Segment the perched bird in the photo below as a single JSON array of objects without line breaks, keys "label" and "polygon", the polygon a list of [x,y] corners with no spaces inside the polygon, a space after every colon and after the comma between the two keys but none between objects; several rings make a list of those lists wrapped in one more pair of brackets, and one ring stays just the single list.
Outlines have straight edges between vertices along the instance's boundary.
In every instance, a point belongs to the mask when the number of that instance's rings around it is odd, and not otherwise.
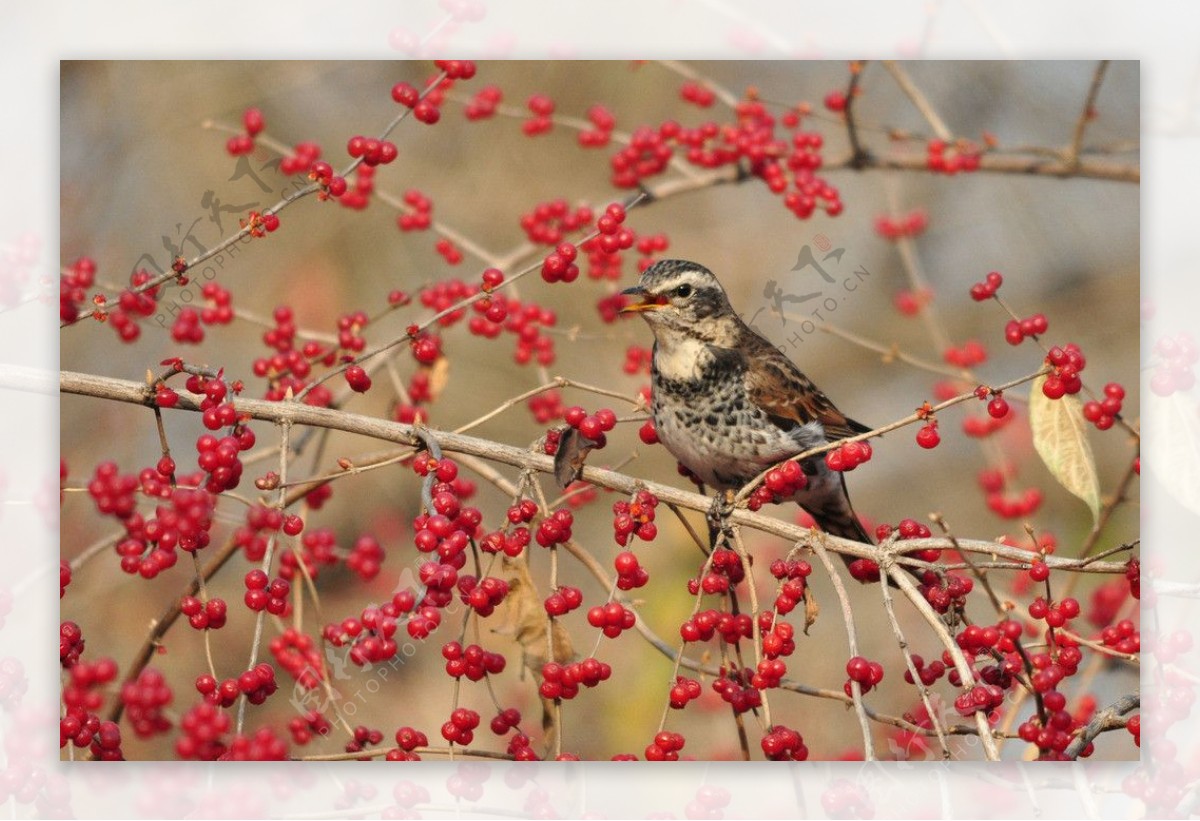
[{"label": "perched bird", "polygon": [[[646,269],[637,285],[622,292],[636,299],[622,311],[640,313],[655,336],[652,363],[652,414],[659,439],[678,461],[709,487],[722,491],[738,489],[774,464],[828,442],[867,432],[870,428],[845,416],[784,354],[740,319],[713,272],[694,262],[665,259]],[[871,544],[851,505],[842,473],[830,470],[821,455],[800,463],[808,482],[793,496],[826,533]]]}]

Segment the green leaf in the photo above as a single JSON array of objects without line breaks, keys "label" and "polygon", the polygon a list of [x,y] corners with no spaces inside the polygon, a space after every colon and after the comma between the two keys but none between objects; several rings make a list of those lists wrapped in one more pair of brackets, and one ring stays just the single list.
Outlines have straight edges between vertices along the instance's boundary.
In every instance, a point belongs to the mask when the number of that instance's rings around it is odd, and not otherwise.
[{"label": "green leaf", "polygon": [[1094,458],[1086,433],[1086,423],[1083,417],[1081,403],[1075,396],[1067,395],[1054,401],[1045,396],[1042,387],[1047,378],[1044,374],[1033,381],[1029,405],[1030,420],[1035,448],[1055,479],[1068,491],[1087,503],[1092,512],[1094,521],[1098,520],[1100,509],[1100,487]]}]

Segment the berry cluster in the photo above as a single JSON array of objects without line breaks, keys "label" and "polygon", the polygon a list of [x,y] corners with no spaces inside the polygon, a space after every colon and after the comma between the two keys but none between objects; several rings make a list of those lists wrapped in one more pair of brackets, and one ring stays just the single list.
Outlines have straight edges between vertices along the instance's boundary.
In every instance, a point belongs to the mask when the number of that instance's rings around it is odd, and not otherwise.
[{"label": "berry cluster", "polygon": [[946,363],[963,369],[969,369],[986,361],[988,356],[986,348],[977,340],[969,340],[960,347],[949,346],[943,354],[943,358]]},{"label": "berry cluster", "polygon": [[1029,317],[1011,320],[1005,325],[1005,339],[1011,345],[1015,346],[1019,345],[1027,338],[1034,338],[1047,332],[1048,328],[1048,321],[1044,314],[1036,313]]},{"label": "berry cluster", "polygon": [[[383,731],[374,729],[363,724],[354,727],[354,733],[343,749],[350,753],[358,753],[383,741]],[[358,761],[371,761],[371,756],[365,755],[359,757]]]},{"label": "berry cluster", "polygon": [[[368,607],[361,611],[360,618],[347,617],[339,623],[326,625],[322,632],[323,638],[337,648],[350,643],[349,659],[357,665],[364,666],[392,658],[399,648],[393,637],[397,629],[399,616],[412,611],[415,601],[409,591],[402,591],[381,607]],[[440,621],[440,613],[436,608],[428,607],[411,616],[408,622],[408,630],[411,636],[415,632],[422,634],[413,638],[425,638]],[[434,623],[430,627],[426,621]]]},{"label": "berry cluster", "polygon": [[293,743],[298,746],[304,746],[311,742],[314,736],[326,737],[332,730],[332,725],[325,717],[315,710],[310,710],[301,715],[291,718],[288,722],[288,730],[292,738]]},{"label": "berry cluster", "polygon": [[251,704],[257,705],[261,704],[278,689],[273,666],[266,662],[261,662],[253,668],[242,673],[236,678],[230,678],[219,682],[210,674],[205,673],[197,677],[195,684],[196,689],[209,703],[222,707],[228,707],[234,704],[240,696],[244,695]]},{"label": "berry cluster", "polygon": [[[1065,751],[1072,741],[1076,731],[1084,722],[1079,721],[1066,710],[1066,697],[1060,691],[1048,689],[1042,692],[1042,702],[1048,715],[1044,724],[1036,714],[1018,726],[1018,734],[1021,739],[1038,747],[1040,755],[1038,760],[1066,760]],[[1080,754],[1082,758],[1090,756],[1093,751],[1094,744],[1088,744]]]},{"label": "berry cluster", "polygon": [[542,682],[539,686],[539,692],[543,698],[568,700],[574,698],[578,693],[580,685],[594,687],[611,677],[612,670],[610,665],[593,657],[565,665],[555,662],[548,662],[542,666]]},{"label": "berry cluster", "polygon": [[459,641],[451,641],[442,646],[442,655],[446,662],[445,669],[448,676],[458,679],[464,676],[471,681],[479,681],[487,675],[494,675],[503,671],[507,662],[503,655],[487,651],[477,644],[470,644],[464,648]]},{"label": "berry cluster", "polygon": [[180,607],[181,613],[187,617],[191,627],[198,630],[213,629],[220,629],[225,625],[227,613],[227,604],[222,598],[212,598],[205,602],[194,596],[186,595],[181,598]]},{"label": "berry cluster", "polygon": [[[658,504],[658,498],[650,491],[640,490],[635,493],[630,501],[620,501],[613,504],[613,517],[614,537],[619,545],[626,546],[632,536],[645,541],[651,541],[657,537],[657,526],[655,522],[655,510]],[[603,411],[598,411],[595,418],[599,418]],[[646,582],[644,577],[642,583],[634,586],[640,587]],[[633,562],[636,568],[636,557]],[[631,559],[633,554],[627,554]]]},{"label": "berry cluster", "polygon": [[140,327],[136,320],[147,318],[154,313],[156,306],[156,299],[160,286],[142,289],[152,278],[151,274],[144,270],[139,270],[130,275],[130,288],[123,290],[115,307],[109,307],[106,296],[99,294],[93,296],[94,316],[98,321],[107,322],[114,330],[122,342],[131,343],[140,338]]},{"label": "berry cluster", "polygon": [[[244,525],[234,531],[234,541],[244,552],[245,558],[251,562],[261,562],[272,533],[282,532],[291,537],[300,533],[303,523],[299,516],[284,513],[276,508],[258,505],[248,508]],[[320,557],[325,561],[312,561],[306,562],[310,574],[315,578],[319,572],[319,565],[331,563],[335,560],[332,554],[332,531],[318,529],[305,534],[303,544],[308,545],[329,540],[329,555]],[[281,563],[281,576],[291,581],[294,577],[296,560],[292,549],[288,548]]]},{"label": "berry cluster", "polygon": [[847,696],[852,694],[851,682],[858,682],[862,693],[867,693],[883,680],[884,672],[882,665],[877,662],[873,662],[861,656],[855,656],[846,663],[846,671],[848,678],[844,685],[844,690]]},{"label": "berry cluster", "polygon": [[923,308],[933,300],[933,291],[923,288],[915,291],[903,290],[896,293],[893,298],[893,304],[899,313],[905,316],[914,316],[920,313]]},{"label": "berry cluster", "polygon": [[844,444],[826,454],[825,458],[826,464],[831,470],[848,472],[853,470],[858,466],[870,460],[873,450],[867,441],[859,441]]},{"label": "berry cluster", "polygon": [[250,107],[243,112],[242,121],[244,132],[230,137],[226,143],[226,151],[232,156],[239,156],[251,153],[255,148],[254,138],[265,129],[265,120],[261,110],[255,107]]},{"label": "berry cluster", "polygon": [[918,589],[934,610],[940,613],[959,612],[965,607],[967,597],[973,589],[974,581],[970,578],[953,573],[946,573],[943,577],[932,571],[925,571]]},{"label": "berry cluster", "polygon": [[560,586],[544,600],[544,608],[548,615],[555,617],[560,617],[580,607],[583,600],[582,592],[577,588],[569,586]]},{"label": "berry cluster", "polygon": [[94,285],[96,269],[95,261],[88,257],[81,257],[65,267],[60,277],[60,321],[67,323],[75,322],[79,317],[81,305],[87,300],[88,290]]},{"label": "berry cluster", "polygon": [[464,107],[464,114],[467,120],[474,121],[491,118],[495,113],[497,106],[503,101],[503,93],[499,87],[492,85],[488,85],[479,90]]},{"label": "berry cluster", "polygon": [[779,559],[771,562],[770,569],[772,576],[781,582],[774,603],[774,608],[777,613],[784,615],[791,612],[804,597],[806,586],[806,579],[812,574],[812,567],[807,561],[799,560],[785,560]]},{"label": "berry cluster", "polygon": [[[918,676],[923,685],[927,687],[932,685],[946,673],[946,665],[940,660],[935,660],[927,665],[922,656],[915,653],[911,655],[913,665],[917,671]],[[910,684],[915,684],[911,671],[906,670],[904,674],[904,680]]]},{"label": "berry cluster", "polygon": [[60,626],[60,663],[63,668],[71,668],[77,664],[85,647],[82,631],[74,621],[63,621]]},{"label": "berry cluster", "polygon": [[710,568],[700,579],[693,578],[688,581],[688,590],[693,595],[697,595],[702,591],[706,594],[724,594],[744,579],[745,573],[741,560],[735,551],[725,548],[721,548],[712,552]]},{"label": "berry cluster", "polygon": [[692,81],[687,81],[680,87],[680,96],[682,100],[693,104],[701,108],[708,108],[712,106],[715,101],[716,97],[715,93],[708,87],[700,82]]},{"label": "berry cluster", "polygon": [[606,605],[592,607],[587,614],[587,621],[593,627],[600,629],[606,637],[615,638],[625,631],[633,628],[636,622],[636,617],[633,611],[614,601],[610,601]]},{"label": "berry cluster", "polygon": [[466,746],[472,743],[474,736],[474,730],[479,726],[480,716],[476,711],[461,707],[453,710],[449,720],[442,725],[441,734],[444,739],[452,744]]},{"label": "berry cluster", "polygon": [[572,538],[572,527],[574,519],[573,514],[569,511],[560,509],[541,521],[535,533],[535,539],[538,545],[548,548],[567,542]]},{"label": "berry cluster", "polygon": [[753,623],[749,615],[744,613],[736,615],[711,609],[699,612],[681,624],[680,633],[685,642],[709,641],[718,632],[727,644],[733,645],[744,638],[750,638],[753,633]]},{"label": "berry cluster", "polygon": [[350,138],[347,144],[347,152],[350,157],[357,159],[361,158],[363,164],[370,167],[389,164],[396,158],[398,151],[395,145],[389,141],[356,135]]},{"label": "berry cluster", "polygon": [[180,759],[212,761],[218,759],[226,753],[227,747],[223,737],[229,732],[232,722],[230,716],[213,703],[206,701],[188,710],[180,721],[181,734],[176,742],[175,750]]},{"label": "berry cluster", "polygon": [[265,237],[267,233],[272,233],[280,227],[280,221],[277,215],[271,212],[263,213],[252,211],[244,218],[239,218],[239,227],[252,237],[259,238]]},{"label": "berry cluster", "polygon": [[282,761],[288,759],[288,750],[286,740],[276,736],[274,730],[268,726],[261,726],[249,736],[238,735],[230,742],[228,750],[221,756],[221,760],[238,761]]},{"label": "berry cluster", "polygon": [[527,100],[526,107],[532,116],[522,123],[522,131],[527,137],[549,133],[553,127],[552,116],[556,107],[554,101],[544,94],[535,94]]},{"label": "berry cluster", "polygon": [[657,733],[652,743],[645,748],[645,756],[647,761],[679,761],[679,752],[685,745],[685,739],[683,735],[666,731]]},{"label": "berry cluster", "polygon": [[404,232],[428,230],[432,223],[432,201],[418,189],[408,189],[403,195],[403,201],[406,208],[396,219],[397,227]]},{"label": "berry cluster", "polygon": [[464,575],[459,578],[457,585],[462,601],[472,608],[479,616],[490,616],[508,594],[510,588],[508,582],[491,576],[478,579],[472,575]]},{"label": "berry cluster", "polygon": [[[321,145],[310,141],[304,141],[293,146],[292,152],[281,159],[279,169],[282,174],[289,176],[308,173],[314,169],[322,153]],[[327,163],[322,164],[330,168],[329,176],[332,177],[332,167]]]},{"label": "berry cluster", "polygon": [[495,735],[500,736],[507,735],[510,730],[517,729],[521,721],[521,713],[515,708],[510,707],[499,711],[499,713],[490,721],[490,728]]},{"label": "berry cluster", "polygon": [[672,709],[683,709],[691,701],[699,698],[703,691],[699,681],[683,676],[676,676],[675,682],[669,692],[669,702]]},{"label": "berry cluster", "polygon": [[594,104],[586,111],[586,116],[592,127],[578,131],[577,137],[578,144],[582,147],[587,148],[603,147],[609,143],[616,124],[615,118],[608,108],[600,104]]},{"label": "berry cluster", "polygon": [[316,648],[314,639],[306,633],[300,632],[291,626],[269,641],[269,649],[276,663],[292,677],[303,690],[315,689],[323,678],[323,660]]},{"label": "berry cluster", "polygon": [[761,748],[769,760],[807,760],[809,752],[800,733],[782,725],[775,725],[768,730],[761,740]]},{"label": "berry cluster", "polygon": [[945,141],[938,139],[931,139],[927,144],[926,168],[930,171],[947,175],[954,175],[960,172],[967,173],[978,170],[980,164],[981,152],[978,146],[962,140],[948,146]]},{"label": "berry cluster", "polygon": [[721,675],[714,679],[712,683],[712,688],[721,698],[724,702],[730,705],[735,714],[740,714],[762,707],[762,692],[751,683],[755,672],[750,668],[745,668],[728,670],[723,668]]},{"label": "berry cluster", "polygon": [[762,484],[756,487],[747,502],[748,508],[753,511],[759,510],[764,504],[777,504],[790,499],[807,485],[807,478],[797,461],[788,460],[769,470],[765,476]]},{"label": "berry cluster", "polygon": [[876,216],[874,223],[874,227],[877,233],[883,238],[894,241],[904,238],[909,238],[918,236],[924,232],[928,226],[928,214],[923,208],[917,208],[906,214],[894,217],[886,215]]},{"label": "berry cluster", "polygon": [[419,754],[414,751],[420,747],[427,747],[429,743],[425,733],[408,726],[402,726],[396,732],[394,737],[398,748],[387,752],[386,761],[416,761],[421,760]]},{"label": "berry cluster", "polygon": [[1104,645],[1122,653],[1133,654],[1140,652],[1140,633],[1130,619],[1122,619],[1115,624],[1109,625],[1102,630],[1099,638]]},{"label": "berry cluster", "polygon": [[1083,416],[1099,430],[1106,430],[1111,428],[1122,409],[1122,405],[1125,394],[1123,386],[1117,383],[1107,383],[1103,390],[1105,398],[1099,401],[1093,400],[1084,403],[1082,409]]},{"label": "berry cluster", "polygon": [[289,614],[290,608],[288,600],[291,590],[289,582],[284,578],[269,579],[267,573],[260,569],[253,569],[246,574],[244,580],[246,591],[244,595],[244,602],[249,609],[256,612],[265,611],[273,615],[282,616]]},{"label": "berry cluster", "polygon": [[1076,394],[1081,390],[1082,384],[1079,374],[1086,367],[1086,360],[1078,346],[1069,342],[1064,348],[1056,346],[1050,349],[1044,361],[1054,368],[1042,384],[1043,395],[1053,400],[1061,398],[1065,394]]},{"label": "berry cluster", "polygon": [[152,668],[147,667],[140,672],[137,678],[122,685],[120,693],[120,698],[135,733],[139,738],[148,738],[169,730],[172,724],[163,714],[163,709],[173,701],[173,693],[162,673]]},{"label": "berry cluster", "polygon": [[640,565],[636,555],[629,551],[623,551],[614,558],[614,566],[618,575],[616,583],[619,589],[627,591],[645,586],[649,579],[649,573]]},{"label": "berry cluster", "polygon": [[971,297],[976,301],[984,301],[994,297],[996,293],[1003,283],[1003,277],[999,272],[993,271],[987,274],[983,282],[976,283],[971,287],[970,292]]},{"label": "berry cluster", "polygon": [[1048,601],[1041,597],[1037,597],[1028,607],[1030,617],[1036,620],[1044,620],[1050,628],[1063,627],[1068,621],[1077,617],[1080,612],[1080,606],[1077,600],[1069,597],[1058,601]]},{"label": "berry cluster", "polygon": [[60,720],[60,749],[70,742],[78,748],[90,747],[92,753],[98,760],[122,760],[120,729],[112,721],[101,721],[95,712],[102,706],[105,687],[115,680],[118,670],[112,659],[103,658],[93,663],[77,661],[71,666],[69,675],[63,687],[62,700],[64,713]]}]

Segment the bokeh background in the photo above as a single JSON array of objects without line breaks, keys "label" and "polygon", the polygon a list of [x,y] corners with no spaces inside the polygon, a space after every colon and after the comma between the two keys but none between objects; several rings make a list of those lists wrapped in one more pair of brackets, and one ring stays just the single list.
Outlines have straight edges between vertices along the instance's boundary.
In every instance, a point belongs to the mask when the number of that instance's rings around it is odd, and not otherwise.
[{"label": "bokeh background", "polygon": [[[839,272],[860,266],[871,273],[829,318],[837,327],[936,363],[943,355],[922,320],[901,315],[892,302],[909,285],[897,246],[875,231],[877,217],[924,209],[930,226],[915,242],[917,266],[932,288],[938,320],[952,341],[981,340],[992,354],[977,372],[994,385],[1035,369],[1033,345],[1006,346],[1000,310],[970,301],[968,287],[992,269],[1005,273],[1004,295],[1019,313],[1045,312],[1054,342],[1076,341],[1089,356],[1089,382],[1122,381],[1130,417],[1138,408],[1139,186],[1131,183],[1018,175],[835,170],[826,177],[840,191],[845,213],[798,221],[758,182],[718,186],[632,211],[628,223],[641,234],[666,233],[671,255],[700,261],[720,275],[735,305],[780,346],[850,415],[875,426],[900,418],[934,395],[935,377],[825,333],[801,334],[771,313],[762,291],[769,280],[803,292],[793,267],[800,249],[822,235],[846,251]],[[433,71],[430,62],[64,61],[61,76],[61,260],[93,256],[102,282],[118,283],[149,257],[165,266],[164,240],[191,235],[206,247],[235,230],[239,211],[274,203],[287,181],[264,164],[278,155],[261,147],[249,160],[270,192],[238,173],[220,125],[236,125],[248,105],[263,109],[270,137],[286,144],[314,140],[337,167],[348,135],[374,133],[397,112],[388,90],[400,79],[420,85]],[[566,126],[530,139],[510,116],[471,124],[452,100],[435,127],[407,120],[392,136],[400,157],[377,172],[375,185],[396,195],[415,187],[434,200],[434,216],[500,256],[521,243],[519,217],[536,203],[559,197],[600,206],[628,195],[609,184],[608,150],[582,150]],[[262,316],[287,302],[303,328],[329,332],[341,312],[379,309],[392,288],[410,291],[453,276],[474,282],[485,263],[471,257],[453,267],[434,251],[435,235],[397,231],[394,210],[378,200],[362,213],[310,198],[282,212],[280,230],[226,260],[217,277],[240,308]],[[544,371],[512,362],[512,339],[482,340],[457,327],[444,335],[450,366],[446,387],[432,409],[432,424],[449,430],[556,374],[633,395],[649,378],[621,372],[626,347],[650,343],[641,321],[600,322],[596,300],[635,281],[632,256],[619,283],[544,284],[535,276],[520,283],[521,296],[555,308],[558,360]],[[957,135],[977,140],[989,132],[1001,147],[1060,147],[1068,142],[1096,64],[1089,61],[1046,62],[910,62],[904,66]],[[915,446],[912,427],[878,440],[872,462],[848,477],[856,508],[874,523],[941,512],[960,536],[1025,538],[1020,524],[989,513],[974,477],[989,464],[987,451],[961,432],[962,408],[941,416],[942,446],[929,452]],[[494,83],[513,107],[537,92],[554,98],[559,115],[581,116],[592,103],[606,103],[623,131],[673,118],[688,126],[728,116],[719,103],[705,111],[680,100],[681,77],[656,62],[484,61],[462,96]],[[365,531],[378,536],[388,552],[382,575],[368,587],[347,573],[322,576],[323,624],[386,598],[418,556],[410,541],[419,488],[409,471],[393,467],[336,483],[334,501],[308,521],[334,530],[343,548]],[[565,748],[589,759],[642,750],[657,727],[672,663],[633,634],[603,642],[598,656],[615,667],[613,680],[565,705]],[[168,355],[222,367],[261,394],[248,363],[263,352],[260,326],[246,320],[211,330],[202,346],[183,347],[151,320],[137,345],[121,345],[105,326],[72,327],[61,334],[62,368],[137,380]],[[185,563],[151,582],[123,575],[107,553],[77,573],[61,612],[84,628],[89,653],[128,662],[166,601],[185,583]],[[64,395],[61,406],[61,448],[77,487],[102,459],[114,459],[128,472],[156,462],[160,451],[147,410]],[[699,61],[687,65],[737,94],[752,85],[765,100],[813,105],[807,125],[825,136],[827,158],[845,154],[844,126],[820,101],[847,84],[847,63]],[[377,692],[363,698],[351,721],[393,732],[401,723],[419,726],[434,739],[451,706],[439,645],[458,633],[453,619]],[[683,583],[700,568],[700,554],[664,509],[659,540],[636,549],[651,574],[639,611],[672,644],[692,604]],[[1047,499],[1031,522],[1056,536],[1065,555],[1077,547],[1092,523],[1086,506],[1057,486],[1032,450],[1020,403],[1021,420],[988,445],[1017,468],[1016,487],[1041,486]],[[1084,144],[1113,146],[1118,160],[1137,164],[1140,77],[1137,62],[1119,60],[1108,70]],[[819,569],[812,581],[823,615],[789,662],[792,674],[813,685],[840,689],[848,654],[832,588]],[[773,693],[774,718],[800,729],[814,758],[839,758],[860,746],[854,714],[831,702]],[[926,133],[926,124],[881,65],[869,65],[854,109],[873,151],[920,150],[889,145],[884,127]],[[864,655],[884,662],[889,675],[870,703],[894,715],[913,707],[912,691],[896,684],[903,668],[874,588],[852,589]],[[722,704],[710,693],[668,724],[688,736],[687,754],[717,758],[738,757],[736,730]],[[231,625],[213,635],[217,670],[228,676],[244,669],[250,620],[240,604],[245,561],[237,560],[210,589],[231,603]],[[178,713],[194,702],[190,682],[204,668],[200,634],[178,624],[153,663],[175,686]],[[637,440],[636,425],[623,425],[591,463],[612,464],[637,455],[623,470],[656,481],[679,482],[670,456]],[[62,557],[72,559],[106,532],[85,494],[75,493],[62,507]],[[507,637],[485,635],[484,645],[509,653],[509,668],[496,683],[501,700],[520,707],[533,728],[539,713],[535,690]],[[611,537],[610,494],[577,511],[576,537],[607,567],[618,550]],[[1104,491],[1111,490],[1130,456],[1124,434],[1091,432]],[[519,406],[474,432],[502,442],[526,446],[543,431]],[[317,465],[304,456],[292,471],[325,473],[338,459],[379,450],[379,444],[334,435]],[[1112,665],[1088,686],[1102,704],[1137,687],[1137,674]],[[168,414],[168,434],[183,464],[202,428],[194,414]],[[395,390],[381,373],[372,392],[349,408],[386,416]],[[1137,538],[1137,505],[1119,510],[1101,546]],[[394,337],[423,312],[415,306],[368,328],[373,344]],[[281,699],[250,716],[281,723],[291,717],[290,680],[280,670]],[[1097,758],[1136,758],[1128,735],[1114,733],[1097,744]],[[565,559],[559,579],[582,587],[589,603],[602,595],[583,569]],[[481,480],[478,501],[487,523],[497,521],[508,501]],[[127,734],[127,756],[171,758],[170,741],[140,743]],[[902,606],[915,652],[936,656],[937,645]],[[580,611],[565,620],[584,656],[594,641]],[[750,547],[760,560],[784,555],[788,545],[755,536]],[[463,704],[492,715],[482,684],[465,685]],[[545,594],[549,568],[535,551],[532,570]],[[222,506],[219,527],[235,527],[242,507]],[[568,390],[565,401],[599,408],[598,399]],[[254,423],[261,444],[276,441],[270,425]],[[397,369],[407,376],[413,363],[402,353]],[[887,751],[886,732],[876,729],[877,748]],[[1010,743],[1006,757],[1020,758],[1022,744]],[[1098,579],[1077,593],[1084,604]]]}]

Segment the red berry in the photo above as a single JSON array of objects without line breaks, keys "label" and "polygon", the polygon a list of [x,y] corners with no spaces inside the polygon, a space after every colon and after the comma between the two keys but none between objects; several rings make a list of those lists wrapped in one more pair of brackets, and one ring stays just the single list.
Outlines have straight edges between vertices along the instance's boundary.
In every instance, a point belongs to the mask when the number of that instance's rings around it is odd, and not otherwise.
[{"label": "red berry", "polygon": [[345,377],[350,387],[355,391],[361,393],[365,393],[370,389],[372,382],[365,370],[360,366],[356,365],[352,365],[345,371]]},{"label": "red berry", "polygon": [[936,424],[930,424],[921,428],[916,435],[917,444],[921,447],[927,449],[931,449],[937,446],[940,442],[940,436]]}]

